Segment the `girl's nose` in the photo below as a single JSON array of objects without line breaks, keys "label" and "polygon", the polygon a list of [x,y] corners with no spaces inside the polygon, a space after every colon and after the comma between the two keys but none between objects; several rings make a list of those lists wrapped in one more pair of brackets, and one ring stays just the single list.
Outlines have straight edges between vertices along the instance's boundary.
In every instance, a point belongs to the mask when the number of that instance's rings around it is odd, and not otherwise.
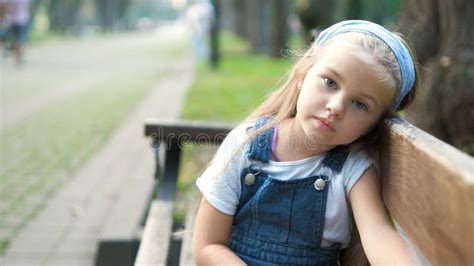
[{"label": "girl's nose", "polygon": [[330,112],[330,114],[336,117],[342,117],[344,113],[344,100],[343,100],[341,95],[332,95],[329,99],[326,105],[326,109]]}]

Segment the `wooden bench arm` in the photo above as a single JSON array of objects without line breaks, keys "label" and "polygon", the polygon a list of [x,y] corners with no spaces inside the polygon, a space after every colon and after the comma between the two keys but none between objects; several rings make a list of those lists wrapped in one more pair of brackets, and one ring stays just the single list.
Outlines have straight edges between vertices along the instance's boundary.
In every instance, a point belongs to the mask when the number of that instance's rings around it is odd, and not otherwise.
[{"label": "wooden bench arm", "polygon": [[401,119],[386,120],[386,131],[382,153],[382,188],[384,202],[390,213],[424,255],[434,265],[471,265],[474,261],[474,168],[474,159],[468,155],[441,141]]}]

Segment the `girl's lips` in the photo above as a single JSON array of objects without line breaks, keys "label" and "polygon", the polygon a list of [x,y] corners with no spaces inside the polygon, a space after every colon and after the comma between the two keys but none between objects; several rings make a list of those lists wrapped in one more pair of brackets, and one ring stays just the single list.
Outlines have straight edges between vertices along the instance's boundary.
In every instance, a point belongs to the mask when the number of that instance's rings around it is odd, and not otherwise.
[{"label": "girl's lips", "polygon": [[328,131],[335,131],[334,127],[333,127],[332,123],[325,119],[320,117],[315,117],[316,122],[319,127]]}]

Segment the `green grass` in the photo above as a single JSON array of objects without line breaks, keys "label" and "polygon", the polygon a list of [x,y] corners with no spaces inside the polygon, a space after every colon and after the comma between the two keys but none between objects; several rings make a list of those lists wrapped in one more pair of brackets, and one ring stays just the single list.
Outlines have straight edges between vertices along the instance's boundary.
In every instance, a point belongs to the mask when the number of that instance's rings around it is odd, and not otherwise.
[{"label": "green grass", "polygon": [[236,122],[247,116],[256,106],[263,101],[270,91],[276,88],[280,80],[290,68],[291,61],[287,59],[275,59],[260,55],[240,54],[231,54],[223,57],[220,67],[217,71],[210,70],[207,65],[199,65],[196,79],[186,99],[184,107],[182,111],[182,118],[193,120],[231,121]]},{"label": "green grass", "polygon": [[236,35],[226,31],[225,31],[220,34],[219,38],[219,42],[221,49],[222,54],[226,57],[230,54],[235,53],[241,54],[247,53],[249,52],[251,48],[248,42],[247,42],[241,38]]},{"label": "green grass", "polygon": [[0,239],[0,255],[2,250],[3,251],[9,244],[9,241],[5,239]]}]

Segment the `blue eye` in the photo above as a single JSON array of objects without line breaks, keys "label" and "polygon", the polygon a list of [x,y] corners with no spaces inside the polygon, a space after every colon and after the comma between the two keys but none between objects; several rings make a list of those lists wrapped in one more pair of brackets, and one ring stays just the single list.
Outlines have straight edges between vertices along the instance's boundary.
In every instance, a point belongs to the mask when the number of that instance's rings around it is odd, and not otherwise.
[{"label": "blue eye", "polygon": [[366,111],[368,110],[368,106],[363,102],[359,100],[355,100],[354,103],[355,107],[358,109]]},{"label": "blue eye", "polygon": [[324,81],[326,86],[331,88],[335,88],[337,84],[336,83],[334,80],[328,78],[324,78]]}]

